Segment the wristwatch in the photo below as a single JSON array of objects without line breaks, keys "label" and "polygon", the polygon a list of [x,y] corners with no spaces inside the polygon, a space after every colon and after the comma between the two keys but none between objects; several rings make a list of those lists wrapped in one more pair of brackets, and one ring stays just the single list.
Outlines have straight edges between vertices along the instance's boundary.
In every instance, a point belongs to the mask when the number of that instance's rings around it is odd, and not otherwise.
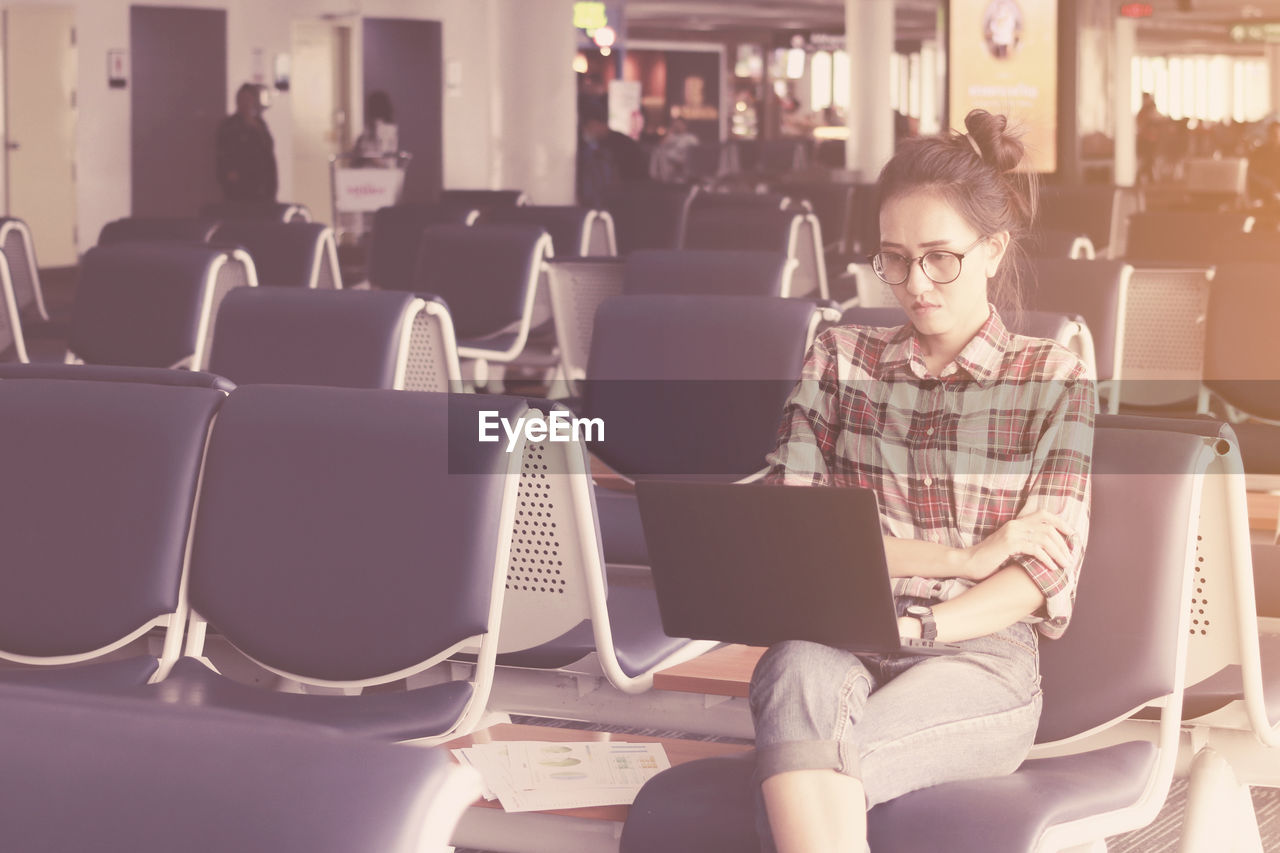
[{"label": "wristwatch", "polygon": [[921,639],[926,640],[937,640],[937,628],[931,606],[921,605],[911,605],[906,608],[905,614],[916,619],[921,623]]}]

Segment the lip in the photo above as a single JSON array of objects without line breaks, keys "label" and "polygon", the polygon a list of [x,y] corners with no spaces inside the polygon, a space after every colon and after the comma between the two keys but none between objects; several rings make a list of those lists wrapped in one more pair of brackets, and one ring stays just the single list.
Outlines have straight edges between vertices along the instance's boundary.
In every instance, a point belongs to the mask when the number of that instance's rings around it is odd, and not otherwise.
[{"label": "lip", "polygon": [[911,311],[918,313],[927,313],[941,307],[940,305],[931,303],[922,303],[918,302],[911,305]]}]

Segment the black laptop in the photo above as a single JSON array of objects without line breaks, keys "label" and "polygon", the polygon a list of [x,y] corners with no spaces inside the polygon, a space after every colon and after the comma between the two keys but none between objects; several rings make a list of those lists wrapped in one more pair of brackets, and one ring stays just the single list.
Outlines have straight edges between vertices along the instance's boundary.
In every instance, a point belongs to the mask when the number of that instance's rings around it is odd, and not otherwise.
[{"label": "black laptop", "polygon": [[807,640],[859,652],[887,654],[952,654],[961,650],[957,645],[899,637],[875,492],[857,487],[801,487],[767,484],[726,484],[668,481],[639,481],[636,490],[664,632],[669,636],[766,646],[785,640]]}]

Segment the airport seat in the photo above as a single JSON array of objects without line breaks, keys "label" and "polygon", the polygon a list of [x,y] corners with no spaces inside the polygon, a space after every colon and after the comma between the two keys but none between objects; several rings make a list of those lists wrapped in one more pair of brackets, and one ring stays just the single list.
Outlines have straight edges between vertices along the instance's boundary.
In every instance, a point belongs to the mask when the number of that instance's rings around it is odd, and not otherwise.
[{"label": "airport seat", "polygon": [[[1011,313],[1007,318],[1002,317],[1010,331],[1016,334],[1055,341],[1081,359],[1089,377],[1096,377],[1097,366],[1092,335],[1083,318],[1077,315],[1025,310]],[[855,306],[844,311],[839,322],[843,325],[847,324],[891,328],[903,325],[908,321],[902,309],[894,307],[864,308]]]},{"label": "airport seat", "polygon": [[368,280],[373,287],[386,290],[414,291],[414,274],[421,247],[423,232],[428,226],[446,224],[472,225],[480,215],[478,209],[426,204],[401,204],[379,209],[374,215],[368,250]]},{"label": "airport seat", "polygon": [[[949,783],[913,792],[873,808],[868,816],[870,848],[881,853],[943,849],[989,853],[1073,849],[1152,822],[1164,801],[1175,769],[1189,618],[1188,600],[1195,561],[1195,525],[1204,470],[1213,451],[1202,438],[1170,432],[1099,428],[1095,437],[1092,526],[1071,627],[1063,638],[1041,644],[1040,657],[1044,707],[1036,740],[1043,750],[1056,743],[1066,750],[1074,737],[1115,723],[1146,702],[1163,702],[1158,742],[1132,740],[1073,754],[1030,758],[1011,776]],[[621,851],[759,850],[754,833],[753,760],[749,757],[690,762],[657,775],[644,786],[631,809],[621,839]],[[1142,608],[1131,607],[1135,597],[1145,602]],[[1120,644],[1127,654],[1114,654]]]},{"label": "airport seat", "polygon": [[110,365],[96,365],[53,363],[0,365],[0,379],[82,380],[161,385],[196,388],[207,388],[229,394],[236,386],[224,377],[207,372],[147,367],[122,367]]},{"label": "airport seat", "polygon": [[1033,258],[1078,259],[1094,260],[1097,255],[1092,242],[1086,233],[1062,230],[1039,229],[1024,244],[1028,253]]},{"label": "airport seat", "polygon": [[84,254],[71,321],[68,358],[90,363],[145,367],[184,367],[200,371],[207,363],[213,323],[223,298],[238,286],[257,286],[253,263],[243,250],[225,250],[192,244],[128,243],[95,247]]},{"label": "airport seat", "polygon": [[1243,212],[1145,211],[1132,214],[1129,220],[1125,258],[1137,267],[1146,266],[1167,266],[1181,264],[1211,266],[1232,260],[1222,254],[1221,243],[1249,231],[1253,223],[1253,217]]},{"label": "airport seat", "polygon": [[99,234],[97,245],[106,246],[121,243],[152,242],[208,243],[219,223],[215,220],[200,218],[125,217],[105,224]]},{"label": "airport seat", "polygon": [[[800,376],[802,364],[819,322],[833,314],[807,301],[764,297],[650,295],[611,297],[599,305],[579,414],[608,423],[608,440],[592,447],[594,455],[623,477],[695,476],[734,481],[752,478],[762,473],[765,456],[773,449],[784,402]],[[633,495],[596,492],[607,563],[649,565]]]},{"label": "airport seat", "polygon": [[1204,384],[1213,397],[1228,407],[1236,426],[1244,456],[1244,470],[1251,475],[1280,476],[1280,367],[1276,367],[1280,346],[1268,322],[1280,308],[1274,277],[1280,273],[1280,263],[1233,263],[1218,266],[1210,292],[1205,337]]},{"label": "airport seat", "polygon": [[522,355],[535,325],[535,303],[544,261],[552,258],[551,239],[541,227],[530,225],[493,225],[482,228],[440,225],[427,228],[423,233],[413,287],[416,292],[433,294],[443,298],[450,308],[457,337],[459,357],[476,361],[477,381],[483,383],[486,362],[513,362]]},{"label": "airport seat", "polygon": [[337,251],[332,229],[327,225],[306,222],[288,223],[258,220],[234,220],[223,222],[215,231],[210,241],[220,245],[230,244],[244,249],[253,260],[259,286],[322,289],[342,289]]},{"label": "airport seat", "polygon": [[[490,689],[509,550],[509,520],[514,517],[521,452],[474,441],[482,409],[514,422],[529,410],[524,401],[500,397],[286,386],[252,386],[236,389],[221,410],[209,444],[191,548],[188,592],[191,613],[184,656],[167,680],[138,692],[168,703],[234,710],[330,726],[352,733],[397,740],[437,740],[467,732],[478,721]],[[219,675],[205,655],[206,632],[213,631],[261,668],[307,687],[331,688],[347,694],[413,676],[465,648],[478,648],[479,664],[472,680],[448,680],[417,689],[345,695],[279,692]]]},{"label": "airport seat", "polygon": [[690,209],[680,246],[683,249],[748,250],[780,251],[798,262],[789,296],[809,296],[826,300],[829,296],[821,231],[817,218],[811,213],[743,207],[725,208]]},{"label": "airport seat", "polygon": [[[187,610],[182,593],[188,535],[207,434],[226,393],[216,388],[163,384],[166,378],[114,380],[111,369],[41,366],[8,366],[0,376],[0,457],[7,487],[0,494],[0,533],[4,595],[0,597],[0,663],[0,684],[14,682],[80,689],[135,686],[165,675],[178,657]],[[163,631],[162,652],[113,659],[154,628]],[[194,373],[207,387],[214,378]],[[62,370],[63,378],[43,378]]]},{"label": "airport seat", "polygon": [[327,291],[288,290],[246,287],[227,296],[219,310],[208,369],[238,384],[282,384],[437,391],[461,391],[461,380],[447,307],[437,300],[425,300],[406,293],[378,291]]},{"label": "airport seat", "polygon": [[204,204],[199,213],[200,218],[224,222],[241,221],[260,221],[282,223],[304,223],[312,221],[311,213],[306,206],[298,203],[265,201],[221,201]]},{"label": "airport seat", "polygon": [[529,205],[530,201],[524,191],[511,189],[495,190],[467,189],[442,190],[439,197],[439,204],[457,209],[478,210],[483,214],[498,209]]},{"label": "airport seat", "polygon": [[520,205],[505,207],[496,207],[482,212],[477,224],[522,224],[542,227],[550,236],[555,257],[564,259],[616,255],[617,249],[612,218],[608,212],[573,206],[546,206]]},{"label": "airport seat", "polygon": [[792,282],[799,262],[778,251],[750,250],[685,249],[681,250],[637,250],[624,260],[622,292],[627,295],[722,295],[787,297],[792,295]]},{"label": "airport seat", "polygon": [[796,212],[812,212],[811,204],[802,199],[794,199],[783,191],[764,192],[744,191],[699,191],[693,195],[689,208],[689,212],[717,209],[738,209],[742,208],[772,210],[786,210]]},{"label": "airport seat", "polygon": [[45,304],[31,232],[26,223],[21,219],[9,217],[0,217],[0,252],[8,263],[18,314],[28,321],[48,322],[50,318]]},{"label": "airport seat", "polygon": [[345,853],[356,850],[404,853],[445,849],[461,813],[480,793],[479,774],[451,762],[445,752],[357,739],[319,728],[115,697],[78,695],[28,688],[2,687],[0,691],[0,743],[6,760],[0,766],[0,823],[7,848],[30,850],[92,849],[104,853],[161,853],[175,848],[209,850],[306,850],[312,853]]},{"label": "airport seat", "polygon": [[624,256],[635,250],[649,248],[670,249],[679,248],[687,211],[695,190],[688,187],[650,182],[634,182],[621,185],[610,190],[606,197],[604,206],[614,221],[618,254]]},{"label": "airport seat", "polygon": [[1125,256],[1127,227],[1130,216],[1143,207],[1141,192],[1133,188],[1108,185],[1045,185],[1040,188],[1037,222],[1039,228],[1086,234],[1100,257],[1117,258]]},{"label": "airport seat", "polygon": [[17,300],[6,255],[0,252],[0,363],[9,362],[25,363],[30,361],[25,341],[22,316]]},{"label": "airport seat", "polygon": [[857,184],[834,181],[795,180],[785,179],[773,184],[774,190],[786,194],[794,200],[807,202],[819,221],[826,245],[825,251],[848,255],[853,250],[855,198],[857,191]]}]

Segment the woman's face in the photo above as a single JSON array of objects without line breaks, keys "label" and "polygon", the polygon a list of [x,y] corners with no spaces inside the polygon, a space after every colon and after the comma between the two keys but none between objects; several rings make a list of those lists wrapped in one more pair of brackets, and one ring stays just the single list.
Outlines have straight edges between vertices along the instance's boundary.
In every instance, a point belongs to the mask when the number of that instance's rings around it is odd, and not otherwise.
[{"label": "woman's face", "polygon": [[[944,250],[963,254],[959,274],[952,282],[941,284],[932,281],[925,273],[918,259],[911,263],[907,281],[890,287],[918,333],[923,336],[968,339],[978,330],[988,317],[988,279],[995,275],[1007,247],[1009,236],[1007,232],[990,235],[980,234],[940,196],[926,189],[890,198],[880,210],[881,251],[916,259],[932,251]],[[936,255],[935,274],[949,263],[948,259]]]}]

